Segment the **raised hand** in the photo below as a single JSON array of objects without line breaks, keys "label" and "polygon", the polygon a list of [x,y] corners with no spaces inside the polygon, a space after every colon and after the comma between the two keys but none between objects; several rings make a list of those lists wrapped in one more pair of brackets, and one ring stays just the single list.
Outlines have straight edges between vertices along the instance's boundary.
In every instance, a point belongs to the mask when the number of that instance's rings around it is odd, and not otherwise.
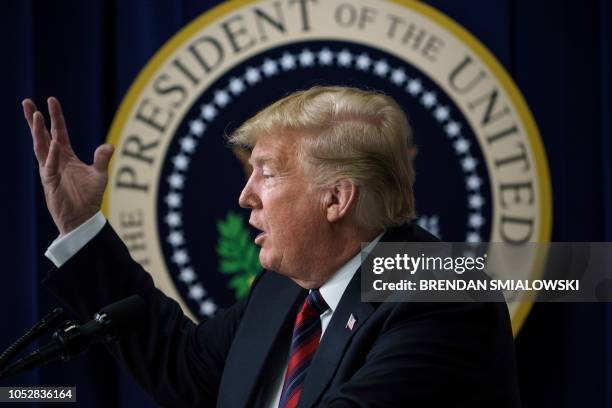
[{"label": "raised hand", "polygon": [[65,235],[93,216],[101,207],[103,195],[108,179],[107,170],[114,148],[110,145],[102,145],[97,148],[94,154],[94,161],[92,165],[87,165],[78,158],[72,149],[60,104],[56,98],[50,97],[47,102],[51,121],[51,132],[46,128],[44,115],[38,111],[33,101],[27,99],[22,102],[24,113],[32,134],[34,151],[39,167],[39,173],[44,190],[47,207],[61,235]]}]

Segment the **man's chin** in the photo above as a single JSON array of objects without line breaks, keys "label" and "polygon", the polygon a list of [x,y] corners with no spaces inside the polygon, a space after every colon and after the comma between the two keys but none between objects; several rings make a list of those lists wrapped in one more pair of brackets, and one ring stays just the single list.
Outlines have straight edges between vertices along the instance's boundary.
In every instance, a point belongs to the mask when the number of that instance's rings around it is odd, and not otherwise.
[{"label": "man's chin", "polygon": [[293,279],[292,275],[292,271],[285,270],[286,268],[281,267],[281,263],[278,258],[275,259],[274,255],[269,252],[269,249],[265,248],[266,249],[262,248],[259,254],[259,262],[264,270],[272,271],[279,274]]},{"label": "man's chin", "polygon": [[259,258],[259,262],[263,269],[268,270],[276,271],[274,263],[269,255],[267,249],[262,248],[260,249]]}]

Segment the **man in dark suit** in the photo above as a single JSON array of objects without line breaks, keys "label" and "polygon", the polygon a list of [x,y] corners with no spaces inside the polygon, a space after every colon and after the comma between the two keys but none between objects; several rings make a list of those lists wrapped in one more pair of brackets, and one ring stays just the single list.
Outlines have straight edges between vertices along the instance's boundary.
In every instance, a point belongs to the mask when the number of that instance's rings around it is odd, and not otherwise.
[{"label": "man in dark suit", "polygon": [[178,304],[156,289],[150,276],[130,256],[126,248],[99,211],[113,147],[99,146],[90,167],[81,162],[72,151],[59,103],[50,97],[51,132],[46,131],[43,117],[30,100],[24,101],[24,113],[31,128],[47,204],[61,235],[46,252],[55,265],[44,284],[85,320],[105,304],[139,293],[148,304],[145,324],[111,348],[114,355],[127,366],[137,381],[157,402],[165,406],[276,407],[421,407],[426,406],[515,407],[520,405],[516,381],[513,344],[507,309],[503,303],[369,303],[360,301],[360,246],[362,242],[431,241],[436,239],[409,221],[415,216],[412,189],[414,174],[410,158],[410,130],[404,113],[391,98],[377,93],[342,87],[317,87],[290,95],[258,113],[231,136],[230,143],[250,150],[253,170],[239,199],[240,206],[251,209],[250,224],[261,231],[254,240],[261,248],[259,259],[266,271],[257,277],[247,298],[197,326],[183,314]]}]

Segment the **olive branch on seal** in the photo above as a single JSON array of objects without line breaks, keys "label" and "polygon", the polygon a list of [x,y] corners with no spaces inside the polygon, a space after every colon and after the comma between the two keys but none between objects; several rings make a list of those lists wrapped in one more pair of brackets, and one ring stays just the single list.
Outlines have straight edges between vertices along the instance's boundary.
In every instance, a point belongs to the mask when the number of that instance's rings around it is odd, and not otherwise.
[{"label": "olive branch on seal", "polygon": [[248,229],[245,225],[244,218],[240,215],[230,210],[224,219],[217,221],[217,228],[219,235],[216,249],[219,259],[219,263],[218,267],[221,273],[231,275],[233,275],[229,283],[229,287],[234,289],[236,298],[240,299],[246,296],[255,277],[262,269],[258,258],[259,252],[255,244],[251,241]]}]

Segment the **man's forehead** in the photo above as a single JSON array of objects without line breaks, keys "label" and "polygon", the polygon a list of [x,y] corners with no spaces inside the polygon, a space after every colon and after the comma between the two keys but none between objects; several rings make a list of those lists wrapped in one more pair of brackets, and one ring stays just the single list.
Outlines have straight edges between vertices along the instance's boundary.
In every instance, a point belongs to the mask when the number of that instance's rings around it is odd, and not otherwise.
[{"label": "man's forehead", "polygon": [[265,164],[269,164],[283,166],[295,156],[297,141],[294,137],[287,137],[283,135],[270,135],[258,139],[252,151],[249,159],[249,163],[254,166],[260,166]]}]

